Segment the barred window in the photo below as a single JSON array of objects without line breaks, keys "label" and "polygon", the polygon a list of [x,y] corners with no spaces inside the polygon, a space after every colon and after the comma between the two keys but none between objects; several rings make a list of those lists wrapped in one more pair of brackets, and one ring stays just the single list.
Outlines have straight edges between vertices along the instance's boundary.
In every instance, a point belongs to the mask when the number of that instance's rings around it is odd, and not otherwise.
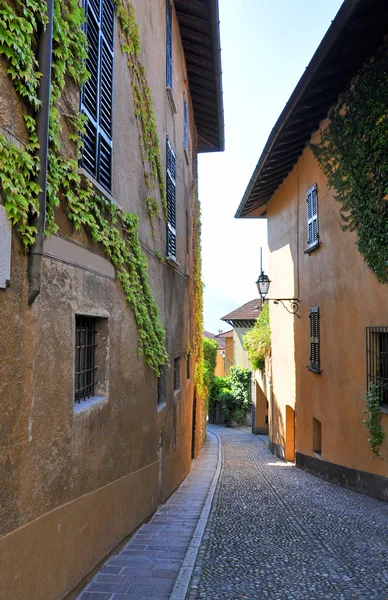
[{"label": "barred window", "polygon": [[176,260],[176,183],[176,160],[175,155],[168,140],[167,141],[167,170],[166,179],[167,183],[166,187],[167,195],[167,257]]},{"label": "barred window", "polygon": [[176,357],[174,361],[174,389],[175,391],[180,389],[180,357]]},{"label": "barred window", "polygon": [[172,8],[170,0],[166,0],[166,86],[172,90],[173,77],[172,73],[173,71],[172,58]]},{"label": "barred window", "polygon": [[105,188],[110,192],[112,184],[112,134],[113,84],[114,34],[114,6],[111,0],[84,0],[84,7],[86,16],[85,29],[88,45],[88,57],[85,64],[91,76],[83,87],[81,97],[81,112],[88,117],[81,161],[81,166],[87,171]]},{"label": "barred window", "polygon": [[381,404],[388,405],[388,327],[367,327],[366,330],[367,380],[367,390],[371,383],[377,384],[379,388]]},{"label": "barred window", "polygon": [[97,335],[96,325],[97,319],[92,317],[76,315],[75,336],[75,389],[74,400],[78,403],[91,397],[95,396],[95,388],[97,384],[96,375],[97,368],[96,363],[96,333]]},{"label": "barred window", "polygon": [[316,372],[320,372],[320,352],[319,329],[319,307],[314,307],[310,309],[310,369]]},{"label": "barred window", "polygon": [[307,241],[309,249],[310,248],[317,245],[319,241],[318,226],[318,206],[317,185],[312,186],[307,193],[306,201],[307,205],[307,217],[308,239]]}]

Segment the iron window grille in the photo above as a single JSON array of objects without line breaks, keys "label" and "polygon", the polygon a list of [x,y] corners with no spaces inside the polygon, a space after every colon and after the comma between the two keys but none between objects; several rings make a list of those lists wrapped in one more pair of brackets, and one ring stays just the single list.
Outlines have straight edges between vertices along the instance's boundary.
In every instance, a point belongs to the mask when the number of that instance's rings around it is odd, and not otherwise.
[{"label": "iron window grille", "polygon": [[179,390],[180,388],[180,357],[178,357],[174,359],[174,391]]},{"label": "iron window grille", "polygon": [[170,0],[166,0],[166,86],[172,90],[173,76],[173,72],[172,49],[172,6]]},{"label": "iron window grille", "polygon": [[184,98],[184,147],[187,151],[188,147],[188,106],[185,95]]},{"label": "iron window grille", "polygon": [[307,218],[308,238],[307,243],[309,248],[316,246],[319,242],[318,221],[318,206],[317,185],[312,186],[307,193],[306,201],[307,205]]},{"label": "iron window grille", "polygon": [[319,328],[319,307],[314,307],[310,309],[310,369],[315,372],[320,372],[320,351]]},{"label": "iron window grille", "polygon": [[112,124],[113,102],[113,73],[114,51],[114,6],[112,0],[84,0],[84,8],[86,16],[85,31],[88,44],[88,57],[85,64],[91,76],[84,84],[81,96],[81,112],[87,116],[86,132],[83,140],[84,144],[82,152],[81,165],[88,172],[107,190],[111,192],[112,182]]},{"label": "iron window grille", "polygon": [[74,400],[78,403],[94,396],[97,383],[96,376],[97,367],[96,364],[96,347],[97,349],[96,337],[97,333],[96,324],[97,319],[92,317],[76,315],[75,332],[75,387]]},{"label": "iron window grille", "polygon": [[167,257],[176,260],[176,158],[168,139],[167,141],[167,174],[166,179],[167,183],[166,187],[167,195]]},{"label": "iron window grille", "polygon": [[367,370],[367,390],[371,383],[377,384],[379,388],[381,404],[388,405],[388,327],[366,327],[366,348]]}]

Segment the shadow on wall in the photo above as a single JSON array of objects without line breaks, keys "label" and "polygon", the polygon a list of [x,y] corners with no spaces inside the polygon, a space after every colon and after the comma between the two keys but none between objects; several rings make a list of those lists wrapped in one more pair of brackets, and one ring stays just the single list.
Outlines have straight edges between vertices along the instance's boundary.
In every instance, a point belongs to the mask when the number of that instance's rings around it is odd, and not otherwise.
[{"label": "shadow on wall", "polygon": [[271,452],[280,458],[285,460],[285,429],[284,420],[281,408],[274,393],[272,391],[269,404],[269,445]]}]

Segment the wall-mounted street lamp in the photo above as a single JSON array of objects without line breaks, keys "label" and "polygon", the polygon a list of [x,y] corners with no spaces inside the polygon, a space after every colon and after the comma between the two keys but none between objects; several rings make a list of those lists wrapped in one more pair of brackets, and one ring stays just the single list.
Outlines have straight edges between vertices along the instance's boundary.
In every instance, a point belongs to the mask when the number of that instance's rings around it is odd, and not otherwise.
[{"label": "wall-mounted street lamp", "polygon": [[[291,314],[295,314],[300,319],[299,310],[299,298],[276,298],[278,299],[264,298],[268,293],[271,281],[267,275],[261,269],[261,274],[256,282],[257,288],[263,302],[265,300],[274,302],[274,304],[280,304]],[[289,306],[285,304],[285,302],[289,302]]]}]

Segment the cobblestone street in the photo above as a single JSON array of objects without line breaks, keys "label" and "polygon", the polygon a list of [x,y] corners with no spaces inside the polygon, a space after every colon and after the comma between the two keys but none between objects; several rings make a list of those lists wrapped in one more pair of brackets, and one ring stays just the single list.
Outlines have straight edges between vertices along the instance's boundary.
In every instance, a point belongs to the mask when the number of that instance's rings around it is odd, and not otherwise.
[{"label": "cobblestone street", "polygon": [[241,430],[214,427],[222,442],[222,467],[210,516],[204,535],[187,596],[189,600],[205,599],[314,600],[388,600],[388,504],[323,481],[275,458],[261,439]]},{"label": "cobblestone street", "polygon": [[[79,600],[238,600],[388,600],[388,504],[329,483],[308,474],[274,457],[263,440],[245,430],[211,426],[205,445],[186,480],[149,522],[143,525],[119,553],[111,556],[80,595]],[[216,439],[221,439],[221,453]]]}]

